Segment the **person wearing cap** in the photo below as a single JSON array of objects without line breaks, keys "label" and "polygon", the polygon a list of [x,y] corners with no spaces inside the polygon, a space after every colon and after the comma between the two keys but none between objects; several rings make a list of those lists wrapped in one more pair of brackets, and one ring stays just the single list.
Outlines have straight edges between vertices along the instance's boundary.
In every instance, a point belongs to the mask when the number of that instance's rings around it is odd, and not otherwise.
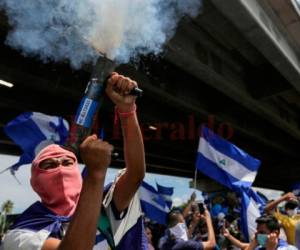
[{"label": "person wearing cap", "polygon": [[126,169],[120,172],[114,183],[104,189],[104,184],[107,168],[111,161],[113,146],[106,142],[98,139],[96,135],[88,136],[80,146],[80,155],[87,169],[87,173],[83,181],[78,166],[77,157],[71,152],[58,145],[52,144],[43,149],[32,162],[30,183],[33,189],[39,196],[41,200],[30,206],[16,221],[5,236],[0,249],[7,250],[52,250],[129,249],[147,249],[147,240],[143,230],[143,222],[137,190],[144,177],[145,171],[145,161],[143,141],[136,113],[135,97],[128,94],[132,88],[137,86],[136,82],[114,72],[108,81],[106,93],[116,106],[116,111],[121,123],[123,134]]},{"label": "person wearing cap", "polygon": [[257,229],[255,234],[250,243],[245,249],[248,250],[297,250],[296,246],[290,245],[285,241],[279,238],[280,225],[277,219],[272,215],[262,215],[262,216],[256,219],[257,226],[256,230]]},{"label": "person wearing cap", "polygon": [[[275,200],[266,205],[265,209],[266,213],[272,214],[278,219],[282,226],[285,232],[287,238],[287,242],[290,244],[295,245],[296,243],[296,227],[297,225],[300,221],[300,215],[297,215],[297,209],[299,205],[299,202],[296,197],[292,192],[290,192]],[[286,213],[282,213],[278,210],[277,206],[284,201],[286,202],[284,208],[284,212]]]}]

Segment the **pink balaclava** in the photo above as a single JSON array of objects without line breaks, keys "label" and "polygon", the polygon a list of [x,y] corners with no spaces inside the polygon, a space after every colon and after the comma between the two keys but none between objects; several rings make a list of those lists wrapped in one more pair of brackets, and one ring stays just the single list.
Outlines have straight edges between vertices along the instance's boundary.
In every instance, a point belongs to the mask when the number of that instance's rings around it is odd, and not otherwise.
[{"label": "pink balaclava", "polygon": [[[63,216],[70,216],[74,213],[79,197],[82,185],[82,181],[76,157],[73,153],[55,144],[51,144],[42,150],[36,157],[32,163],[31,174],[31,185],[33,189],[41,198],[43,204],[48,208],[58,215]],[[65,166],[59,165],[58,167],[51,169],[43,169],[39,168],[39,164],[43,161],[50,158],[59,158],[62,157],[68,157],[74,159],[74,164],[71,166]]]}]

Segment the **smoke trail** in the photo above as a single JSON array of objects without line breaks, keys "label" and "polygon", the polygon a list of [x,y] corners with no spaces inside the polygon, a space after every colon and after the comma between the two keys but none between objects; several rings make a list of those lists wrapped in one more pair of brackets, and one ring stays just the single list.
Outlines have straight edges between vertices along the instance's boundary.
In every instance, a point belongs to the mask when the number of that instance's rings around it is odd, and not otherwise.
[{"label": "smoke trail", "polygon": [[25,55],[38,56],[44,61],[52,60],[56,61],[69,60],[72,67],[80,68],[82,64],[95,61],[98,56],[96,51],[100,51],[115,61],[125,63],[141,54],[160,53],[164,44],[174,35],[177,23],[185,15],[196,16],[201,6],[201,0],[20,0],[0,0],[0,7],[5,9],[12,29],[7,36],[6,43],[19,50]]}]

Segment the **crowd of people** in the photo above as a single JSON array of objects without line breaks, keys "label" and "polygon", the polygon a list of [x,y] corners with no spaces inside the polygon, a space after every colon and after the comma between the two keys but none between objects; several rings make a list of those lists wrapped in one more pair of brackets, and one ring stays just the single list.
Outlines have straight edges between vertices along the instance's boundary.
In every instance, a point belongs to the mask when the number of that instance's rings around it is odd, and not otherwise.
[{"label": "crowd of people", "polygon": [[[218,194],[205,201],[196,201],[195,193],[193,193],[190,199],[184,207],[177,208],[173,208],[168,216],[168,222],[167,226],[163,228],[159,225],[146,219],[146,224],[148,241],[151,246],[149,249],[169,250],[178,249],[241,249],[245,250],[256,249],[300,249],[300,241],[300,220],[299,199],[292,193],[287,193],[278,199],[273,201],[268,202],[262,215],[256,219],[256,231],[252,238],[247,242],[241,230],[241,223],[239,198],[232,192],[224,192],[222,195]],[[283,202],[285,202],[284,207],[278,207]]]},{"label": "crowd of people", "polygon": [[[161,250],[208,249],[264,249],[268,250],[283,249],[295,249],[300,248],[300,224],[299,201],[293,193],[287,193],[277,200],[269,202],[264,209],[264,214],[256,219],[257,229],[252,238],[247,242],[241,232],[240,199],[234,192],[212,195],[202,202],[197,201],[194,192],[184,207],[174,208],[169,212],[166,225],[157,224],[143,216],[137,191],[145,175],[145,158],[143,140],[136,113],[135,97],[127,94],[138,84],[134,81],[115,72],[108,81],[106,92],[108,96],[116,106],[116,113],[121,123],[124,145],[125,167],[118,175],[113,183],[104,188],[104,181],[107,168],[110,164],[113,146],[94,135],[88,136],[80,146],[80,153],[87,170],[84,178],[80,175],[77,156],[66,148],[53,144],[46,147],[36,156],[32,163],[30,183],[33,189],[39,196],[41,200],[35,203],[22,213],[4,236],[0,250],[69,250],[111,249],[132,250],[157,249]],[[278,207],[282,202],[286,202],[283,210]]]}]

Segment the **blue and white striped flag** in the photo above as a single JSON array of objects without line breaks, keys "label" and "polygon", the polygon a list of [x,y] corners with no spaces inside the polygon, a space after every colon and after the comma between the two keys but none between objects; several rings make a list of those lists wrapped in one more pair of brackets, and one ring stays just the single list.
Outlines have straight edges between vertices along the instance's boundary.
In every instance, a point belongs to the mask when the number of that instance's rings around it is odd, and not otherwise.
[{"label": "blue and white striped flag", "polygon": [[20,158],[18,162],[8,168],[13,175],[17,171],[20,166],[26,164],[31,163],[34,158],[38,152],[46,146],[53,143],[63,145],[68,135],[69,126],[67,121],[60,117],[54,116],[49,116],[42,113],[34,112],[25,112],[20,115],[13,120],[8,123],[4,128],[5,133],[22,149],[23,153]]},{"label": "blue and white striped flag", "polygon": [[158,192],[164,199],[169,209],[172,207],[172,196],[174,192],[174,188],[172,187],[167,187],[160,185],[157,183],[156,182]]},{"label": "blue and white striped flag", "polygon": [[236,186],[250,187],[256,177],[257,171],[260,165],[260,161],[254,158],[236,146],[213,133],[212,131],[205,127],[202,132],[202,136],[200,138],[196,166],[199,171],[227,187],[231,189]]},{"label": "blue and white striped flag", "polygon": [[143,182],[139,189],[139,193],[141,204],[142,210],[146,216],[152,220],[153,220],[160,224],[166,224],[167,216],[167,215],[170,210],[166,204],[165,200],[164,199],[158,192],[154,187],[145,182]]},{"label": "blue and white striped flag", "polygon": [[261,216],[265,207],[265,201],[251,188],[242,188],[234,190],[241,195],[242,204],[241,205],[241,227],[246,240],[250,241],[254,235],[256,231],[256,219]]},{"label": "blue and white striped flag", "polygon": [[206,127],[202,130],[202,136],[201,136],[198,149],[196,167],[200,171],[214,180],[239,194],[242,200],[241,219],[242,217],[241,225],[244,236],[249,240],[252,235],[256,230],[256,225],[255,221],[261,214],[265,202],[260,198],[256,192],[251,189],[252,184],[254,181],[260,164],[259,160],[254,158],[236,146],[220,137],[216,135]]}]

